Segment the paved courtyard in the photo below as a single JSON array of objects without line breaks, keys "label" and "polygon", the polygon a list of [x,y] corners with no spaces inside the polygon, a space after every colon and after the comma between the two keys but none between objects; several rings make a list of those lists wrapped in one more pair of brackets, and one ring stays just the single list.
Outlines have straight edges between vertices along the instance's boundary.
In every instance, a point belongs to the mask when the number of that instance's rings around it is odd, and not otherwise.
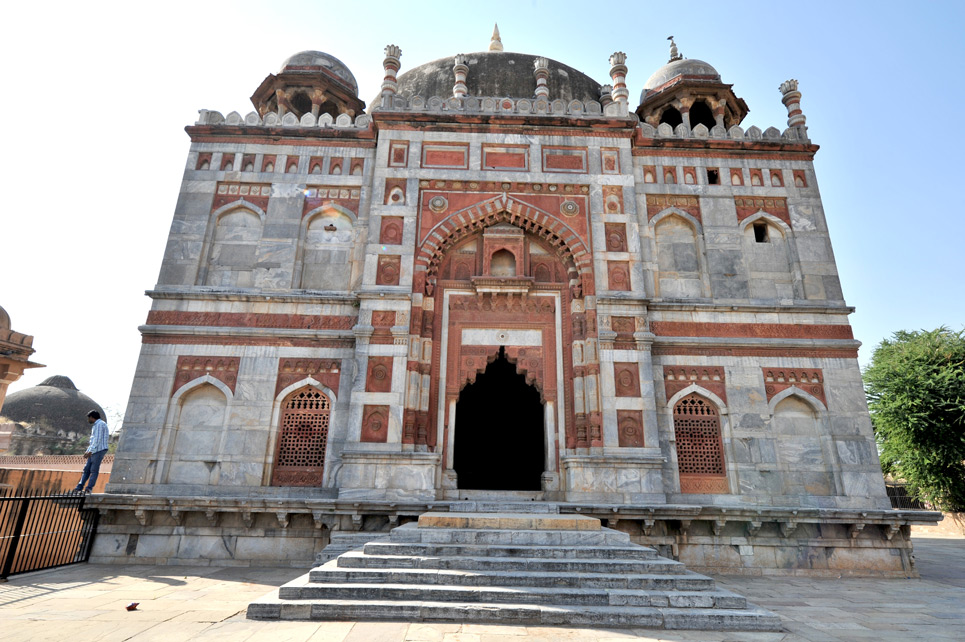
[{"label": "paved courtyard", "polygon": [[[664,640],[671,641],[705,640],[715,642],[879,640],[965,640],[965,537],[930,535],[915,538],[916,557],[922,580],[906,580],[717,577],[719,584],[782,616],[784,633],[669,632],[637,629],[622,630],[444,624],[325,622],[258,622],[245,619],[246,604],[305,571],[295,569],[79,565],[16,577],[0,587],[0,640],[31,641],[136,641],[221,640],[243,642],[404,642],[408,641],[477,642]],[[139,601],[137,611],[126,611],[126,605]]]}]

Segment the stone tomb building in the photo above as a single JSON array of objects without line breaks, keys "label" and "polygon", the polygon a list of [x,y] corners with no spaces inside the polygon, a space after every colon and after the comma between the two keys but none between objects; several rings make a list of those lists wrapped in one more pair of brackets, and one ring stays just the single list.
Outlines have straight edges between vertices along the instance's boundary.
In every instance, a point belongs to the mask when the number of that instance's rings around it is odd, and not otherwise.
[{"label": "stone tomb building", "polygon": [[349,67],[328,53],[296,53],[256,89],[248,115],[203,110],[187,131],[192,145],[151,309],[108,493],[94,498],[104,516],[93,559],[308,564],[336,530],[378,530],[465,502],[540,501],[599,518],[697,569],[745,572],[913,574],[907,524],[927,516],[889,511],[852,336],[813,166],[817,146],[810,141],[795,80],[779,86],[788,114],[786,129],[741,127],[749,108],[711,65],[676,53],[649,77],[638,101],[630,102],[624,53],[611,55],[610,85],[548,58],[504,51],[497,35],[488,51],[439,59],[400,73],[400,48],[387,46],[381,92],[366,108]]}]

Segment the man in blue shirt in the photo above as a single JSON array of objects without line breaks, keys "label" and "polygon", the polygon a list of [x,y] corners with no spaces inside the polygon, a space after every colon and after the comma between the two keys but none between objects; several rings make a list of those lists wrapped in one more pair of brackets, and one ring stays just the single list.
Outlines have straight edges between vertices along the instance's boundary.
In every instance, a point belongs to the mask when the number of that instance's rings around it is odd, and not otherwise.
[{"label": "man in blue shirt", "polygon": [[[102,420],[99,411],[92,410],[87,415],[88,423],[92,425],[90,443],[84,455],[86,462],[81,480],[73,491],[89,494],[95,485],[99,474],[99,468],[104,457],[108,451],[108,442],[109,436],[107,424]],[[87,487],[83,489],[86,481]]]}]

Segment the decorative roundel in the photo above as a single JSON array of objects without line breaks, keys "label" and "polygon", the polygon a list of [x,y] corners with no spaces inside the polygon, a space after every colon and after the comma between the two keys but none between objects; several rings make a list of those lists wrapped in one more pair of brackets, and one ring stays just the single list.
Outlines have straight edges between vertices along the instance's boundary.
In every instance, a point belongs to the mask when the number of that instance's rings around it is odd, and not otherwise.
[{"label": "decorative roundel", "polygon": [[479,183],[475,181],[471,181],[469,184],[469,185],[471,189],[476,189],[479,187]]},{"label": "decorative roundel", "polygon": [[620,373],[618,380],[621,386],[628,387],[632,386],[634,383],[634,378],[630,372],[625,371]]},{"label": "decorative roundel", "polygon": [[554,192],[558,190],[558,186],[554,184],[550,184],[548,189],[550,190],[548,191]]},{"label": "decorative roundel", "polygon": [[570,200],[566,200],[561,204],[560,209],[561,213],[566,216],[574,216],[579,213],[579,207],[577,203]]},{"label": "decorative roundel", "polygon": [[376,413],[371,416],[369,422],[369,429],[373,432],[379,432],[383,427],[385,419],[381,413]]},{"label": "decorative roundel", "polygon": [[445,211],[448,207],[448,201],[445,197],[441,196],[435,196],[429,200],[429,207],[433,212],[440,213]]},{"label": "decorative roundel", "polygon": [[767,385],[766,387],[765,385],[765,390],[766,394],[771,395],[773,395],[775,391],[775,387],[772,385]]},{"label": "decorative roundel", "polygon": [[581,187],[581,191],[584,193],[588,193],[589,189],[589,187],[585,185]]},{"label": "decorative roundel", "polygon": [[631,422],[625,422],[623,427],[623,431],[625,435],[632,436],[637,433],[637,427]]},{"label": "decorative roundel", "polygon": [[540,184],[534,184],[531,188],[535,191],[541,191],[543,186]]},{"label": "decorative roundel", "polygon": [[618,212],[620,208],[620,203],[618,197],[614,195],[609,195],[606,200],[606,210],[611,213]]},{"label": "decorative roundel", "polygon": [[497,337],[500,341],[504,341],[508,338],[506,332],[498,332]]},{"label": "decorative roundel", "polygon": [[607,238],[607,242],[608,250],[613,251],[619,251],[623,249],[623,236],[616,232],[612,232]]},{"label": "decorative roundel", "polygon": [[502,183],[501,184],[501,189],[505,191],[507,191],[511,189],[512,188],[512,184],[508,182],[504,182]]},{"label": "decorative roundel", "polygon": [[388,374],[385,366],[379,364],[374,367],[372,371],[373,378],[379,380],[384,380]]},{"label": "decorative roundel", "polygon": [[470,367],[474,366],[475,361],[471,358],[467,358],[466,360],[466,364],[469,368]]}]

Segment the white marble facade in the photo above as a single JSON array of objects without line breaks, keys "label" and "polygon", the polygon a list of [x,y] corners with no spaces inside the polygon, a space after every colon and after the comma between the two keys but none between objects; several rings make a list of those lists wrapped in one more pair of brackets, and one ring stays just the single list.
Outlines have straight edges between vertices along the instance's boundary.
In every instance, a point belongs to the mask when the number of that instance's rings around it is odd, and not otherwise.
[{"label": "white marble facade", "polygon": [[[449,449],[460,422],[446,407],[446,376],[456,376],[459,345],[552,350],[554,398],[545,398],[543,499],[591,503],[879,509],[888,507],[847,316],[812,162],[814,152],[802,123],[786,129],[650,125],[616,94],[553,96],[542,102],[531,92],[501,99],[407,95],[405,74],[362,114],[254,112],[245,117],[205,111],[189,132],[192,142],[152,305],[108,492],[115,495],[424,502],[458,498]],[[448,204],[489,185],[519,202],[557,190],[587,197],[580,237],[588,251],[580,271],[584,293],[555,295],[555,325],[546,333],[532,325],[417,329],[411,319],[435,314],[419,253],[445,240],[425,232],[426,191],[445,190]],[[291,486],[275,483],[284,402],[305,386],[321,392],[329,403],[323,458],[315,462],[316,484]],[[698,492],[681,481],[673,406],[693,393],[714,407],[719,427],[723,477],[714,491]],[[549,294],[504,281],[500,284],[475,283],[468,293],[536,298]],[[599,425],[599,437],[573,443],[575,416]],[[429,412],[428,439],[409,438],[409,416]],[[588,314],[596,323],[574,339],[566,319],[569,314]],[[639,440],[622,444],[625,417],[639,417]],[[576,150],[570,162],[546,160],[556,150]],[[631,363],[631,396],[620,381]],[[564,204],[553,220],[570,221]],[[514,167],[490,168],[495,158]]]}]

